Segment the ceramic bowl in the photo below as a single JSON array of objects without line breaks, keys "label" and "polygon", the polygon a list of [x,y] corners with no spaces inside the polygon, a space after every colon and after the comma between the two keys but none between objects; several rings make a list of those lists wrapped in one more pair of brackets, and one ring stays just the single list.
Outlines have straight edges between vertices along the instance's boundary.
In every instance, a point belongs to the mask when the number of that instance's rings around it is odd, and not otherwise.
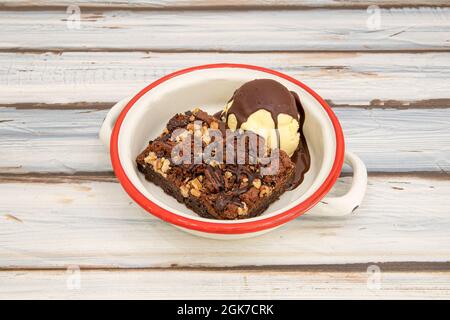
[{"label": "ceramic bowl", "polygon": [[[172,73],[154,82],[132,97],[118,102],[109,112],[101,128],[100,138],[109,149],[114,170],[117,177],[125,190],[135,202],[148,212],[185,231],[201,236],[218,239],[232,239],[255,236],[272,230],[305,213],[326,216],[341,216],[351,213],[360,205],[366,189],[367,173],[363,163],[355,154],[345,151],[343,131],[335,114],[323,99],[310,88],[298,80],[279,72],[256,66],[236,64],[216,64],[192,67]],[[311,166],[302,184],[294,190],[286,192],[260,216],[243,220],[224,221],[202,218],[167,194],[160,188],[146,180],[136,167],[135,158],[147,145],[149,141],[160,134],[171,117],[177,113],[199,107],[211,114],[223,109],[225,103],[232,95],[234,91],[244,83],[259,78],[272,78],[298,94],[305,110],[304,132],[311,155]],[[325,197],[336,181],[340,174],[344,161],[353,168],[353,184],[345,195],[338,197]]]}]

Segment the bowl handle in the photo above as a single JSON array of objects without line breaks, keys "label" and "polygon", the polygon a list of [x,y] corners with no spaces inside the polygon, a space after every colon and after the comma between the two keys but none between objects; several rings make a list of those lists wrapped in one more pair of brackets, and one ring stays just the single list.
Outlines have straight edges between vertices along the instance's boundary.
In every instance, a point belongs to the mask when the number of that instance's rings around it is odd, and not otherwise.
[{"label": "bowl handle", "polygon": [[108,112],[104,120],[99,132],[99,137],[101,141],[108,150],[109,152],[110,146],[110,142],[113,129],[118,117],[127,104],[130,100],[130,98],[125,98],[114,105]]},{"label": "bowl handle", "polygon": [[337,197],[326,197],[319,202],[314,208],[309,211],[308,215],[333,217],[331,216],[344,216],[349,214],[356,210],[360,206],[365,194],[367,186],[367,170],[365,165],[361,159],[358,156],[351,152],[346,151],[344,161],[353,168],[353,178],[351,186],[347,193],[345,195]]}]

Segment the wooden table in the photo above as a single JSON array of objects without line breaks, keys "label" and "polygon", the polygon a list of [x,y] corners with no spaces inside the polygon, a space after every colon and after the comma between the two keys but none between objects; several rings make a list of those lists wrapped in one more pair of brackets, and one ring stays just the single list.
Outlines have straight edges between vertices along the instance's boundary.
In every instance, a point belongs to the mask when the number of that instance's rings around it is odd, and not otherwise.
[{"label": "wooden table", "polygon": [[[369,1],[255,0],[77,1],[81,6],[81,20],[78,29],[75,8],[66,9],[74,1],[56,0],[0,0],[0,298],[406,298],[450,298],[450,10],[448,1],[392,0]],[[214,62],[234,62],[261,65],[287,73],[307,83],[330,102],[342,123],[348,148],[361,156],[369,168],[369,184],[365,202],[353,216],[337,219],[301,217],[272,233],[255,239],[225,242],[197,238],[183,233],[144,212],[127,197],[114,176],[108,156],[97,137],[99,126],[112,104],[165,74],[184,67]],[[334,193],[343,193],[352,180],[345,174],[336,185]]]}]

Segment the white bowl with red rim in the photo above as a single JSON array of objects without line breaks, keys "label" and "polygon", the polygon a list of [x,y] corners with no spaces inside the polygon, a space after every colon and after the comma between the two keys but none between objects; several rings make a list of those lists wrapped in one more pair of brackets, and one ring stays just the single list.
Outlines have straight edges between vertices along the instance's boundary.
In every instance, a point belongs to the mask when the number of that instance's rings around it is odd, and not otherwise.
[{"label": "white bowl with red rim", "polygon": [[[193,67],[175,72],[161,78],[143,89],[133,97],[118,102],[108,113],[100,131],[100,139],[109,149],[114,171],[124,189],[134,201],[151,214],[185,231],[200,236],[217,239],[235,239],[256,236],[274,229],[305,213],[330,217],[350,214],[360,205],[365,193],[367,182],[367,172],[364,163],[355,155],[345,150],[343,132],[336,115],[322,98],[305,84],[283,73],[257,66],[237,64],[213,64]],[[164,193],[162,189],[147,181],[137,169],[135,162],[136,157],[147,145],[149,140],[153,139],[161,133],[169,119],[175,114],[198,107],[212,114],[222,109],[235,90],[244,83],[259,78],[272,78],[298,94],[305,111],[304,132],[311,155],[311,166],[300,186],[293,190],[286,192],[260,216],[243,220],[224,221],[202,218],[170,196]],[[325,197],[340,175],[344,161],[352,167],[353,171],[352,185],[345,195],[338,197]]]}]

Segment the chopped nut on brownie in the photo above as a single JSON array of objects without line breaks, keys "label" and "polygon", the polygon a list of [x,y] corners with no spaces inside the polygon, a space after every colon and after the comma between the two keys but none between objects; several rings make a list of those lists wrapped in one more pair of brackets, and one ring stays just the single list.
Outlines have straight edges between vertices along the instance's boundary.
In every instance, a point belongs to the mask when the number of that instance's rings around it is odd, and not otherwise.
[{"label": "chopped nut on brownie", "polygon": [[202,189],[202,185],[198,178],[194,178],[196,179],[191,180],[191,182],[190,182],[192,186],[193,187],[198,190],[201,190]]},{"label": "chopped nut on brownie", "polygon": [[261,197],[269,196],[271,193],[271,188],[268,186],[264,185],[260,187],[259,197],[260,196]]},{"label": "chopped nut on brownie", "polygon": [[[169,121],[162,135],[151,141],[147,147],[136,159],[138,170],[145,174],[146,179],[161,187],[164,191],[203,217],[218,219],[244,219],[259,215],[286,190],[292,178],[294,171],[294,165],[286,153],[280,150],[279,155],[280,159],[277,174],[273,175],[262,175],[262,169],[266,167],[259,159],[253,163],[247,163],[250,158],[250,148],[246,148],[244,158],[246,162],[240,165],[236,158],[227,159],[225,152],[227,146],[231,146],[236,150],[238,143],[247,138],[240,132],[230,141],[225,139],[226,123],[197,108],[182,114],[177,114]],[[215,159],[204,159],[199,163],[193,160],[197,156],[202,156],[204,149],[199,155],[192,147],[188,152],[187,157],[191,162],[177,164],[172,157],[173,148],[179,144],[193,145],[193,140],[196,136],[201,137],[202,148],[211,147],[213,140],[209,130],[218,130],[226,142],[223,146],[224,158],[222,163]],[[176,129],[184,129],[184,133],[173,135]],[[250,131],[247,136],[260,137]],[[212,154],[217,154],[217,149]]]},{"label": "chopped nut on brownie", "polygon": [[153,164],[151,163],[157,159],[157,158],[156,154],[154,152],[150,152],[148,155],[148,156],[145,157],[144,161],[149,164]]},{"label": "chopped nut on brownie", "polygon": [[164,159],[162,163],[161,170],[163,173],[167,173],[167,172],[170,168],[170,160],[166,159]]},{"label": "chopped nut on brownie", "polygon": [[195,189],[190,189],[190,193],[194,196],[198,198],[199,196],[200,198],[201,192],[199,190]]},{"label": "chopped nut on brownie", "polygon": [[183,185],[180,188],[181,193],[183,197],[188,197],[189,195],[189,190],[187,186]]},{"label": "chopped nut on brownie", "polygon": [[260,189],[261,185],[261,180],[259,179],[254,179],[253,182],[253,186],[258,189]]},{"label": "chopped nut on brownie", "polygon": [[245,202],[243,202],[242,205],[242,207],[238,207],[237,211],[239,216],[246,216],[248,213],[248,208]]}]

